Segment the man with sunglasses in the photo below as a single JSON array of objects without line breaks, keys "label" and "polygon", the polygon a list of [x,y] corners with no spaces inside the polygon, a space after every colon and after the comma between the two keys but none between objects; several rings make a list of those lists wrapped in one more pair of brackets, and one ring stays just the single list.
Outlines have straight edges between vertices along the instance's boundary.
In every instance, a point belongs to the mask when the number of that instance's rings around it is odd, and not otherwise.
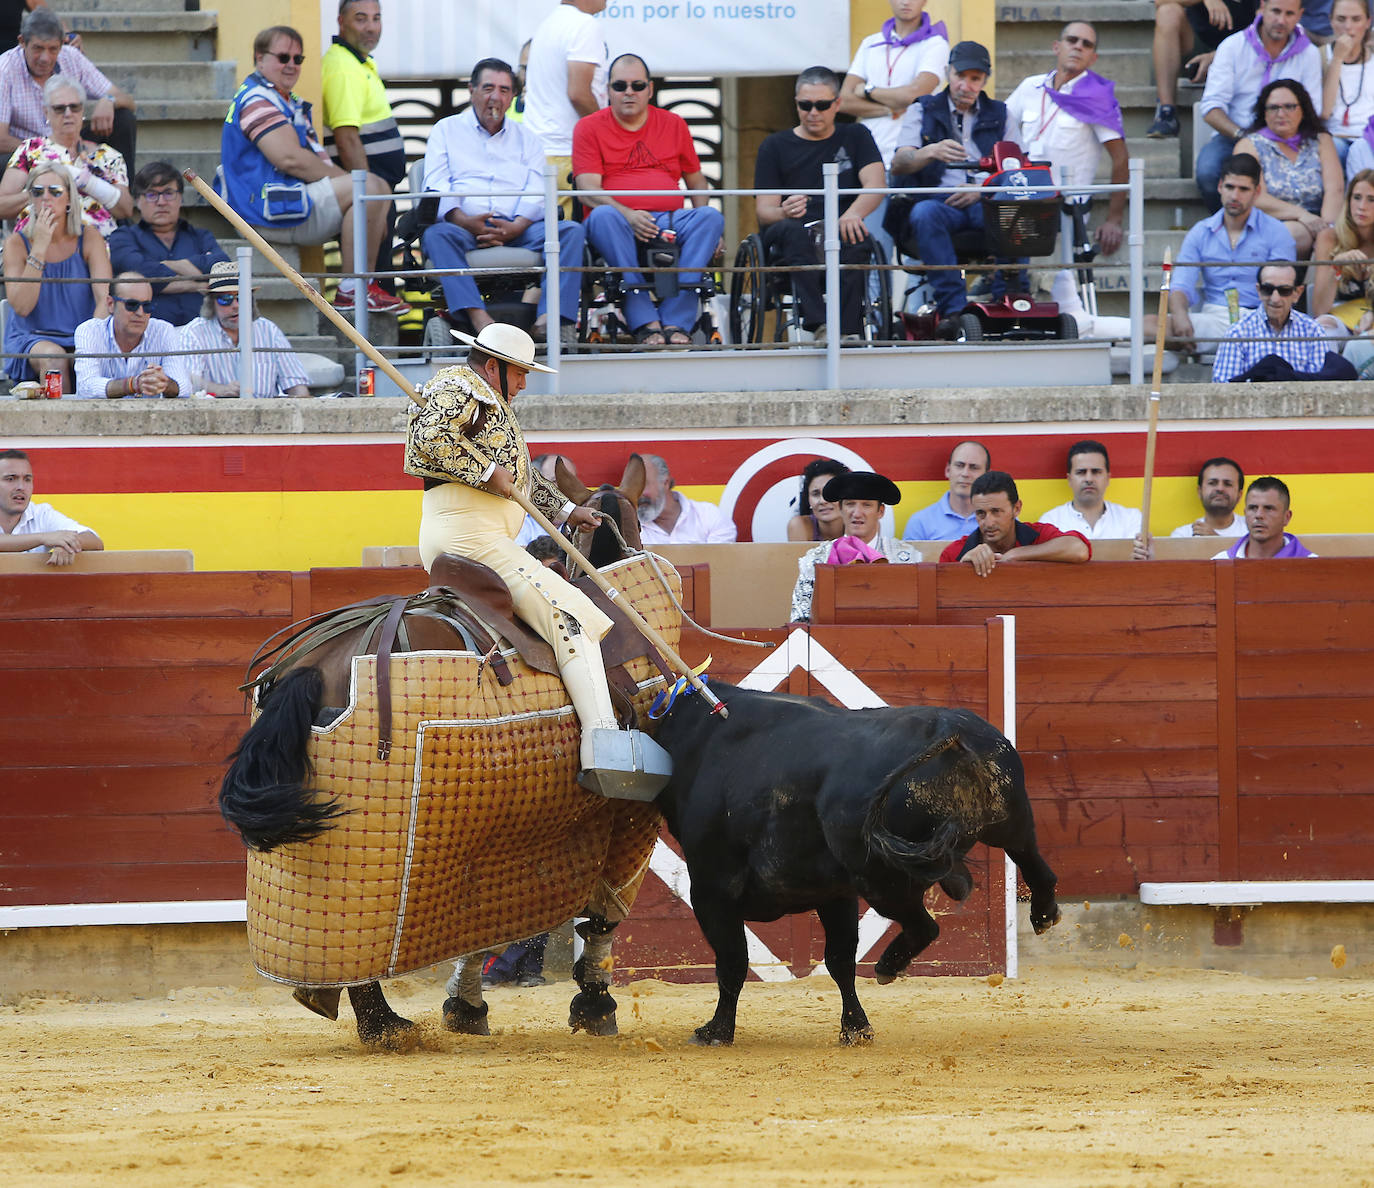
[{"label": "man with sunglasses", "polygon": [[[1115,95],[1115,84],[1090,69],[1097,59],[1098,36],[1092,24],[1075,20],[1064,26],[1052,49],[1057,63],[1050,72],[1025,78],[1007,99],[1008,129],[1020,129],[1013,138],[1027,153],[1029,160],[1051,162],[1057,184],[1062,186],[1093,185],[1101,153],[1105,149],[1111,161],[1110,183],[1123,185],[1128,181],[1129,167],[1121,109]],[[1122,243],[1126,194],[1123,190],[1110,195],[1107,215],[1094,236],[1102,254],[1112,255]]]},{"label": "man with sunglasses", "polygon": [[649,345],[687,346],[699,315],[699,271],[680,273],[677,293],[654,299],[641,272],[631,271],[639,262],[638,244],[654,242],[666,229],[676,233],[679,268],[704,269],[715,252],[724,228],[723,214],[702,194],[693,194],[685,210],[679,186],[684,183],[689,192],[708,188],[688,125],[680,116],[652,105],[653,87],[645,61],[632,53],[615,58],[609,69],[610,106],[579,121],[573,135],[573,174],[578,190],[662,190],[668,193],[582,198],[591,209],[585,223],[591,244],[611,266],[625,270],[624,314],[637,342]]},{"label": "man with sunglasses", "polygon": [[[860,124],[836,125],[840,81],[830,69],[818,66],[803,71],[796,80],[794,100],[799,116],[797,127],[773,133],[762,142],[757,154],[754,188],[765,192],[755,197],[758,222],[769,263],[780,265],[811,265],[823,263],[811,229],[824,218],[824,198],[820,193],[805,195],[795,191],[822,188],[824,163],[839,164],[838,186],[842,190],[863,188],[873,192],[840,198],[839,236],[841,265],[867,263],[871,255],[865,219],[881,204],[886,177],[880,152],[867,128]],[[791,278],[803,328],[823,340],[825,309],[820,272],[794,272]],[[842,270],[839,295],[841,333],[847,338],[857,338],[862,330],[865,272],[851,267]]]},{"label": "man with sunglasses", "polygon": [[[354,257],[351,174],[332,163],[315,135],[310,104],[292,93],[305,59],[301,34],[289,26],[272,26],[256,35],[253,48],[255,68],[235,93],[221,134],[221,167],[215,185],[231,206],[269,241],[316,245],[338,238],[344,270],[352,270]],[[389,202],[365,203],[366,261],[376,260],[387,225]],[[364,295],[369,311],[398,314],[411,308],[403,301],[369,280]],[[358,299],[358,281],[348,276],[340,281],[334,307],[351,311]],[[389,187],[377,174],[367,173],[366,194],[374,196],[390,195]]]},{"label": "man with sunglasses", "polygon": [[1219,383],[1250,380],[1313,379],[1356,379],[1355,369],[1348,361],[1330,352],[1324,328],[1313,319],[1294,308],[1303,296],[1301,265],[1283,262],[1262,265],[1257,272],[1257,288],[1262,304],[1235,323],[1219,347],[1213,366],[1212,381]]},{"label": "man with sunglasses", "polygon": [[195,226],[182,217],[183,180],[181,174],[166,160],[145,165],[134,178],[132,188],[140,217],[138,222],[117,227],[107,241],[114,273],[135,272],[148,278],[154,289],[153,316],[175,326],[184,326],[198,315],[211,268],[218,262],[228,262],[228,257],[209,231]]},{"label": "man with sunglasses", "polygon": [[152,317],[153,291],[147,279],[137,273],[120,273],[112,279],[107,300],[108,316],[94,317],[80,324],[75,331],[76,399],[139,397],[186,397],[192,390],[183,355],[176,354],[181,348],[178,332],[164,320]]},{"label": "man with sunglasses", "polygon": [[201,316],[184,326],[181,333],[182,350],[204,352],[182,358],[192,388],[218,398],[259,397],[309,397],[308,377],[281,330],[270,319],[253,316],[252,392],[241,392],[239,378],[239,352],[240,296],[237,264],[225,261],[212,266]]}]

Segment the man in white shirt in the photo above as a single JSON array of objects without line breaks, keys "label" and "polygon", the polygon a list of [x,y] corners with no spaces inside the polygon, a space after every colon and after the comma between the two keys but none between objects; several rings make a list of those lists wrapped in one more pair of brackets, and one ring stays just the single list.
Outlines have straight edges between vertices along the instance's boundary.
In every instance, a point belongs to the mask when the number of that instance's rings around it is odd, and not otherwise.
[{"label": "man in white shirt", "polygon": [[0,552],[32,552],[49,550],[47,564],[58,566],[69,565],[78,553],[85,551],[101,551],[104,547],[100,537],[87,527],[55,510],[50,504],[32,502],[34,483],[32,466],[26,452],[9,448],[0,452]]},{"label": "man in white shirt", "polygon": [[[888,170],[900,142],[898,137],[906,110],[918,97],[935,92],[945,78],[950,49],[947,31],[943,22],[932,23],[925,11],[926,0],[890,0],[892,15],[878,32],[863,39],[843,80],[839,101],[839,112],[858,118],[870,131]],[[865,221],[869,229],[890,252],[890,238],[882,226],[887,198]]]},{"label": "man in white shirt", "polygon": [[[546,160],[554,166],[558,189],[571,189],[571,158],[573,129],[578,119],[604,107],[607,101],[607,72],[610,54],[593,17],[605,9],[607,0],[564,0],[539,26],[531,39],[525,78],[525,126],[541,141]],[[559,202],[565,218],[571,216],[571,196]]]},{"label": "man in white shirt", "polygon": [[[1029,76],[1020,83],[1007,100],[1008,130],[1020,129],[1014,139],[1026,150],[1029,160],[1051,162],[1058,185],[1066,186],[1094,184],[1102,149],[1106,150],[1111,162],[1110,183],[1124,185],[1128,180],[1129,166],[1121,110],[1115,96],[1115,84],[1089,69],[1096,62],[1098,41],[1094,27],[1086,22],[1074,21],[1065,26],[1053,47],[1057,65],[1048,73]],[[1126,197],[1125,190],[1110,195],[1107,217],[1096,230],[1096,241],[1103,255],[1112,255],[1123,241],[1122,221]]]},{"label": "man in white shirt", "polygon": [[[515,94],[513,67],[499,59],[487,58],[474,65],[470,86],[472,101],[467,111],[441,120],[432,129],[426,146],[423,187],[427,191],[465,195],[438,199],[438,221],[423,232],[421,247],[438,269],[466,269],[468,253],[477,248],[506,246],[542,252],[545,235],[542,198],[508,196],[512,193],[540,194],[543,190],[543,149],[529,125],[506,118]],[[443,275],[440,279],[450,313],[467,316],[474,335],[493,322],[472,275]],[[575,271],[560,271],[560,336],[566,344],[575,341],[582,275]],[[576,268],[582,265],[585,234],[582,224],[560,219],[558,229],[561,262]],[[533,337],[544,338],[547,294],[541,289]]]},{"label": "man in white shirt", "polygon": [[185,356],[175,354],[182,348],[178,331],[169,323],[151,316],[153,293],[149,281],[137,273],[121,273],[112,280],[107,300],[108,316],[83,321],[74,332],[76,399],[136,397],[187,397],[193,389],[185,368]]},{"label": "man in white shirt", "polygon": [[1203,463],[1198,475],[1198,496],[1203,509],[1203,515],[1190,523],[1182,525],[1172,531],[1169,536],[1176,538],[1203,536],[1228,537],[1243,536],[1247,531],[1244,519],[1233,514],[1244,487],[1244,475],[1238,463],[1226,457],[1215,457]]},{"label": "man in white shirt", "polygon": [[1221,163],[1233,153],[1235,143],[1254,120],[1254,105],[1264,85],[1278,79],[1290,79],[1302,84],[1318,107],[1321,102],[1323,79],[1321,54],[1299,26],[1303,13],[1303,0],[1265,0],[1254,24],[1222,40],[1209,71],[1200,105],[1205,121],[1218,133],[1199,150],[1194,175],[1203,200],[1211,213],[1221,208],[1218,187]]},{"label": "man in white shirt", "polygon": [[1133,560],[1148,559],[1149,544],[1142,538],[1141,511],[1108,502],[1104,497],[1110,482],[1110,465],[1106,446],[1096,440],[1080,440],[1070,447],[1067,459],[1067,477],[1073,496],[1069,502],[1051,509],[1039,519],[1063,531],[1076,531],[1089,540],[1116,539],[1134,539]]},{"label": "man in white shirt", "polygon": [[642,454],[646,480],[638,504],[642,543],[647,546],[655,544],[700,544],[733,543],[737,536],[736,524],[711,503],[687,499],[674,490],[674,482],[665,460],[658,455]]}]

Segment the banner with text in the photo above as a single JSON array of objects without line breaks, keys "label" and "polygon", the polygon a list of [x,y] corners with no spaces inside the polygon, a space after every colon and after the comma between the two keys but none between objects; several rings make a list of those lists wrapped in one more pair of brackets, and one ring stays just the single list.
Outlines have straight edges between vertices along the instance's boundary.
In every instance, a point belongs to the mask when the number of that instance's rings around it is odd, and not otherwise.
[{"label": "banner with text", "polygon": [[[598,17],[610,56],[632,51],[645,59],[655,75],[725,76],[791,74],[821,63],[842,72],[849,62],[849,4],[834,0],[724,0],[611,1]],[[521,45],[556,6],[558,0],[386,0],[383,37],[375,55],[381,75],[388,80],[466,77],[475,61],[490,55],[515,62]],[[337,31],[334,5],[320,5],[326,43]]]}]

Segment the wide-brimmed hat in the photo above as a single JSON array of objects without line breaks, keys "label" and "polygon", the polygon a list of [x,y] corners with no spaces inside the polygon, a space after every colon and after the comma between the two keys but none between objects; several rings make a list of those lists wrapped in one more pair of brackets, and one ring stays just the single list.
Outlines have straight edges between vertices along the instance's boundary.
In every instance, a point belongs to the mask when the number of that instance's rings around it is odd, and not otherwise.
[{"label": "wide-brimmed hat", "polygon": [[[207,289],[210,294],[228,291],[237,291],[239,287],[239,271],[236,263],[227,261],[221,261],[213,264],[209,274]],[[255,292],[260,287],[255,284],[253,288]]]},{"label": "wide-brimmed hat", "polygon": [[525,370],[555,374],[557,370],[534,362],[535,343],[528,333],[516,326],[497,322],[493,322],[484,327],[476,337],[460,330],[450,330],[454,337],[465,344],[477,347],[492,357],[515,365]]},{"label": "wide-brimmed hat", "polygon": [[836,476],[829,480],[823,489],[822,496],[828,502],[837,503],[845,499],[857,499],[874,500],[887,505],[897,505],[901,498],[900,491],[892,480],[875,472],[851,471]]}]

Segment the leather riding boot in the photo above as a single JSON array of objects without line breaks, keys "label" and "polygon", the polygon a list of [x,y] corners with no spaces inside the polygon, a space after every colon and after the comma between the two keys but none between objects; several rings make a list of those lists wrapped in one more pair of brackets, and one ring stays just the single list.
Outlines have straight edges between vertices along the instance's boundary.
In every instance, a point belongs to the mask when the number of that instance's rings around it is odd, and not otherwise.
[{"label": "leather riding boot", "polygon": [[582,726],[580,750],[581,767],[579,783],[610,798],[652,800],[667,782],[671,772],[671,761],[666,752],[643,732],[620,730],[614,715],[599,643],[580,628],[576,621],[564,615],[568,630],[560,633],[556,649],[561,677]]}]

